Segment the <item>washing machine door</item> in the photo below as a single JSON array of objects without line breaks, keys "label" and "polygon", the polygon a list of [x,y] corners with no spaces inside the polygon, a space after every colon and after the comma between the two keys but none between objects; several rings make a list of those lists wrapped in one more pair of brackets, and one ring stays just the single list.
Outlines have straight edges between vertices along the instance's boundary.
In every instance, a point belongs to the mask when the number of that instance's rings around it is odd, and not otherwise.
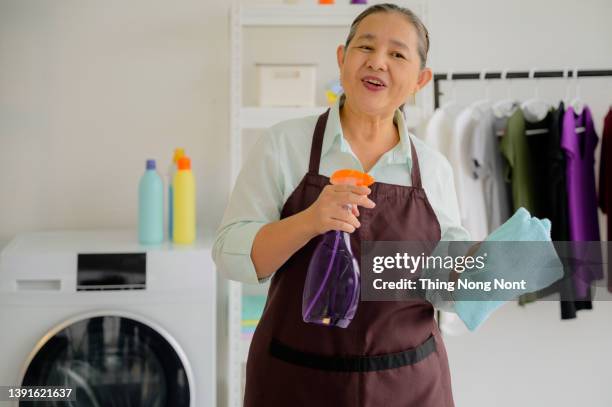
[{"label": "washing machine door", "polygon": [[66,386],[74,389],[77,401],[48,402],[21,402],[20,406],[39,406],[120,407],[136,406],[185,407],[190,406],[190,389],[185,367],[176,351],[160,333],[145,324],[129,318],[116,316],[100,316],[82,320],[68,326],[49,338],[32,359],[22,381],[22,386]]}]

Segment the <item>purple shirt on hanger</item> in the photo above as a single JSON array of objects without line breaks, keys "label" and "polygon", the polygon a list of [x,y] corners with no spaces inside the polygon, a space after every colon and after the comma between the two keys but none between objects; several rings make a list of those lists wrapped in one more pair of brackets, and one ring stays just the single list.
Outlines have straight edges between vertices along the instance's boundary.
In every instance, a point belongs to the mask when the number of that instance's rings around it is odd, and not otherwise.
[{"label": "purple shirt on hanger", "polygon": [[[572,241],[599,241],[600,237],[597,210],[597,199],[595,185],[595,165],[594,152],[598,142],[598,137],[595,131],[590,109],[586,106],[579,115],[574,110],[570,105],[564,114],[561,144],[567,157],[566,164],[570,237]],[[573,276],[577,299],[586,298],[591,281],[603,278],[601,267],[592,266],[577,267]],[[580,127],[584,127],[583,133],[575,130]]]}]

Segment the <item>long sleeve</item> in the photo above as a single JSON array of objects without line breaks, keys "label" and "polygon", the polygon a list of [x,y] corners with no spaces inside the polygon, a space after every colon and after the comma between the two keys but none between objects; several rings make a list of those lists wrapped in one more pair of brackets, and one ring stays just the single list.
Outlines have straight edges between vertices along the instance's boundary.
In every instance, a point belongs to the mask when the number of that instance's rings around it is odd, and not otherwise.
[{"label": "long sleeve", "polygon": [[220,226],[216,233],[212,254],[218,270],[229,279],[249,283],[263,282],[268,279],[258,280],[251,256],[251,251],[254,239],[261,227],[268,223],[279,220],[283,197],[282,175],[276,143],[272,131],[267,131],[258,140],[252,148],[238,176]]},{"label": "long sleeve", "polygon": [[447,160],[443,160],[441,165],[443,174],[440,178],[440,182],[441,194],[446,197],[445,204],[440,207],[437,213],[442,228],[441,233],[441,240],[446,241],[468,241],[472,239],[470,233],[461,223],[461,215],[454,180],[453,170],[450,164]]},{"label": "long sleeve", "polygon": [[[446,196],[445,200],[436,205],[436,212],[441,228],[441,240],[444,242],[461,241],[469,241],[471,238],[470,234],[461,224],[461,217],[454,182],[453,170],[446,158],[439,161],[440,173],[437,184],[438,191],[432,196]],[[447,312],[455,313],[454,300],[451,294],[448,290],[442,289],[440,290],[428,290],[425,292],[426,300],[430,302],[436,309]],[[449,275],[449,270],[427,270],[423,277],[444,281],[448,281]],[[444,256],[450,245],[448,244],[440,244],[431,255],[439,255]]]}]

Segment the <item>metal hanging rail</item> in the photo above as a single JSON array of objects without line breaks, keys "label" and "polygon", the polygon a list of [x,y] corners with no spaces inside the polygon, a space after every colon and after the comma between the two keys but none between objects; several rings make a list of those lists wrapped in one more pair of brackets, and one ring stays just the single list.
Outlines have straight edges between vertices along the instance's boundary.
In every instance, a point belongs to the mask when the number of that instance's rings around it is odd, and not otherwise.
[{"label": "metal hanging rail", "polygon": [[[532,72],[526,71],[508,71],[505,76],[505,79],[527,79],[532,78],[536,79],[543,78],[569,78],[574,77],[574,72],[576,72],[578,77],[601,77],[612,76],[612,69],[607,70],[566,70],[536,71]],[[503,72],[483,72],[472,72],[468,73],[452,73],[450,79],[448,73],[435,73],[433,78],[434,86],[434,108],[439,108],[440,96],[444,94],[440,91],[439,81],[444,80],[477,80],[502,79]]]}]

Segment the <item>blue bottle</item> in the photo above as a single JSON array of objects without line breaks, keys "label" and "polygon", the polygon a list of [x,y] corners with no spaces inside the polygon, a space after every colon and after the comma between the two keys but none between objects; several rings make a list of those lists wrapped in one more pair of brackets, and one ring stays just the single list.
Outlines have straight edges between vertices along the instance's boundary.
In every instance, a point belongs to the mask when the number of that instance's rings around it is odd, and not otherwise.
[{"label": "blue bottle", "polygon": [[156,164],[155,160],[146,160],[146,170],[139,182],[139,221],[138,226],[139,242],[142,244],[158,244],[163,242],[164,236],[163,228],[164,218],[164,209],[163,207],[164,199],[163,195],[164,189],[162,180],[156,170]]}]

